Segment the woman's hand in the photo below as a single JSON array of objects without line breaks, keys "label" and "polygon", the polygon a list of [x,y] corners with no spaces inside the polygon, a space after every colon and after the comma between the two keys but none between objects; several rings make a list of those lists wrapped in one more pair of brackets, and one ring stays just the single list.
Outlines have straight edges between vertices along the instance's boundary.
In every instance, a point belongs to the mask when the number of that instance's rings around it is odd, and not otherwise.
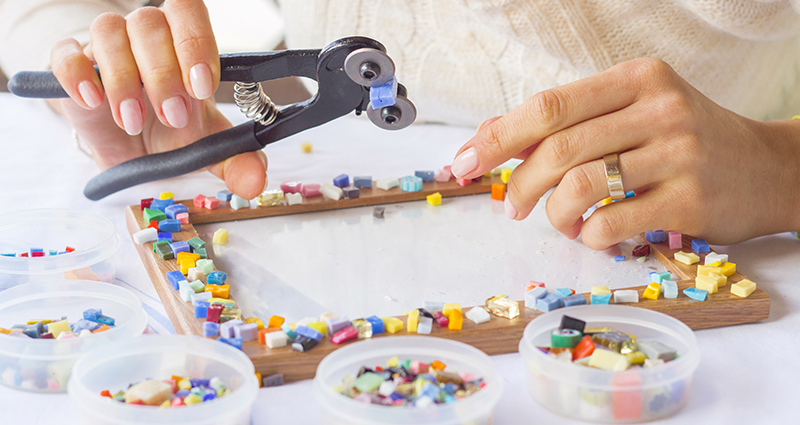
[{"label": "woman's hand", "polygon": [[[167,0],[162,8],[147,7],[136,10],[126,17],[111,12],[97,17],[91,25],[91,44],[84,49],[73,39],[60,40],[51,50],[51,68],[70,98],[50,102],[53,106],[67,118],[77,131],[80,141],[91,148],[94,159],[102,170],[138,156],[176,149],[208,135],[228,128],[232,125],[216,108],[212,95],[219,85],[220,73],[219,55],[206,8],[202,1],[184,0]],[[266,185],[266,156],[260,151],[239,155],[210,167],[210,171],[224,180],[231,191],[247,199],[256,197]],[[96,62],[100,70],[102,86],[93,67]]]},{"label": "woman's hand", "polygon": [[[642,59],[622,63],[594,76],[539,93],[505,116],[488,120],[459,151],[451,169],[457,177],[476,178],[513,157],[524,159],[511,175],[504,207],[509,217],[518,221],[527,217],[543,195],[557,184],[545,208],[551,224],[572,240],[580,235],[586,245],[599,251],[647,230],[666,229],[706,238],[713,244],[733,243],[761,235],[800,228],[800,125],[800,121],[753,122],[717,105],[687,83],[662,60]],[[599,208],[584,222],[582,215],[593,205],[609,195],[602,156],[618,152],[624,190],[634,190],[637,196]]]}]

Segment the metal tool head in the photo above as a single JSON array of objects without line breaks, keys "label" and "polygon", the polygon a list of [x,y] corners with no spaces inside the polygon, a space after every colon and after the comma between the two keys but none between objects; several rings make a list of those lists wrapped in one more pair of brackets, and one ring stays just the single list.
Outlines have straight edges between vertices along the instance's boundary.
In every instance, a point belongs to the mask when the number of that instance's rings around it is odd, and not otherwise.
[{"label": "metal tool head", "polygon": [[351,80],[363,86],[370,87],[379,86],[385,84],[391,80],[395,73],[395,66],[393,61],[384,51],[371,48],[361,48],[350,53],[346,58],[344,64],[344,69]]},{"label": "metal tool head", "polygon": [[413,103],[407,97],[407,92],[405,88],[402,84],[398,84],[398,90],[397,99],[394,105],[390,106],[386,106],[375,110],[370,103],[367,109],[367,116],[375,125],[383,129],[390,130],[397,130],[405,128],[412,124],[416,117],[416,109]]}]

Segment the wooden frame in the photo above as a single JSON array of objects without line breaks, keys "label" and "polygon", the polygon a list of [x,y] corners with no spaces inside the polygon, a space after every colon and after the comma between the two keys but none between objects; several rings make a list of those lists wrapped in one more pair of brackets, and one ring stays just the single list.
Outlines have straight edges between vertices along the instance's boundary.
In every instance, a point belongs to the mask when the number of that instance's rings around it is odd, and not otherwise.
[{"label": "wooden frame", "polygon": [[[461,187],[454,181],[443,183],[424,183],[422,192],[403,192],[399,187],[386,191],[375,189],[362,189],[360,198],[334,201],[316,197],[305,199],[302,204],[290,206],[281,205],[233,210],[224,201],[214,210],[196,208],[191,200],[179,201],[189,208],[191,222],[196,224],[217,222],[401,202],[424,199],[427,195],[437,192],[446,197],[490,192],[492,183],[501,183],[498,175]],[[632,305],[661,312],[677,318],[693,329],[700,329],[761,321],[769,317],[770,297],[759,288],[747,298],[738,298],[725,290],[711,295],[703,302],[692,300],[680,293],[677,299],[642,299],[645,286],[626,288],[639,291],[640,302]],[[474,346],[491,355],[516,352],[519,340],[527,323],[542,313],[535,310],[524,308],[524,301],[520,301],[521,315],[512,320],[492,316],[488,323],[476,325],[465,318],[462,331],[452,331],[435,327],[431,335],[460,341]],[[257,371],[266,376],[281,372],[286,382],[312,378],[321,359],[340,346],[332,344],[327,338],[307,353],[294,352],[290,347],[271,349],[254,341],[244,343],[243,350],[252,360]],[[152,242],[135,246],[177,333],[202,336],[202,319],[195,319],[193,306],[182,299],[166,280],[165,272],[178,269],[175,261],[160,260],[153,252]],[[651,244],[651,254],[680,279],[678,283],[679,291],[694,285],[697,265],[687,266],[672,260],[675,250],[671,250],[666,243]],[[128,230],[132,234],[146,227],[139,204],[126,207],[126,219]],[[174,234],[174,240],[187,240],[197,235],[193,225],[182,225],[182,232]],[[728,281],[729,285],[746,277],[738,270]],[[691,237],[683,236],[684,251],[691,251]],[[637,239],[641,243],[646,243],[641,234]],[[406,335],[406,329],[394,335]],[[706,254],[701,254],[701,265]]]}]

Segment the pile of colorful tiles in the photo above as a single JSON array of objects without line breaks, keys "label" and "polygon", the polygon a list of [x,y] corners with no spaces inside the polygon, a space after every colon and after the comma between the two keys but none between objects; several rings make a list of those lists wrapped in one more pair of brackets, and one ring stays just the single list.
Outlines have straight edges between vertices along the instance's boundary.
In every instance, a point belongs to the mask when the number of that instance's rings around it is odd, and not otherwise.
[{"label": "pile of colorful tiles", "polygon": [[231,391],[220,378],[216,377],[209,379],[191,379],[173,375],[170,379],[160,380],[149,379],[131,385],[125,390],[120,390],[112,395],[109,390],[103,390],[99,395],[121,402],[132,405],[160,406],[162,408],[189,406],[211,401],[229,395]]},{"label": "pile of colorful tiles", "polygon": [[405,406],[423,408],[438,404],[448,404],[473,395],[485,387],[486,383],[472,373],[448,369],[445,364],[437,360],[429,362],[407,359],[401,363],[397,357],[392,357],[383,366],[377,365],[371,368],[362,365],[357,375],[348,374],[343,377],[342,384],[332,388],[337,392],[361,402],[387,406]]},{"label": "pile of colorful tiles", "polygon": [[62,251],[56,250],[46,250],[42,248],[31,248],[27,251],[19,253],[12,252],[0,253],[0,256],[9,257],[33,258],[50,256],[63,255],[68,254],[75,251],[75,248],[69,247],[71,246],[66,246]]}]

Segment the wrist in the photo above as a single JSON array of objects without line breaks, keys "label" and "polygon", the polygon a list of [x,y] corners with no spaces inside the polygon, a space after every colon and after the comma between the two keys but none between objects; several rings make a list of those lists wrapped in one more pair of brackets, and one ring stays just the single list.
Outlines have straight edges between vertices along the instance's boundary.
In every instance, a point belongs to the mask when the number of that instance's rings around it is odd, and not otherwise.
[{"label": "wrist", "polygon": [[777,195],[781,201],[779,202],[774,215],[776,220],[774,224],[776,232],[789,231],[795,232],[800,231],[800,119],[789,120],[776,121],[761,123],[765,126],[764,140],[774,147],[777,154],[776,171],[777,179],[771,183],[777,187]]}]

